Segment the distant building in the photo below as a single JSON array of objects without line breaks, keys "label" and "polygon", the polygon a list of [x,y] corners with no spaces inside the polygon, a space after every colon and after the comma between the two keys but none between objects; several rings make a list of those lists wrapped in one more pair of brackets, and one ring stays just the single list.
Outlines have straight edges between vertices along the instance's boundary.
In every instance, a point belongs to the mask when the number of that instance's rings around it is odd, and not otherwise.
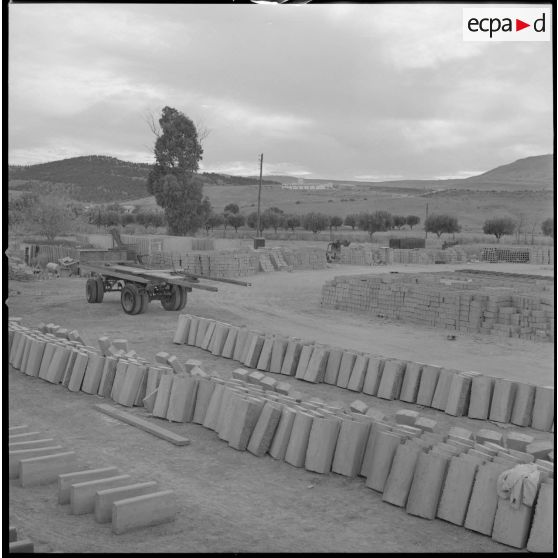
[{"label": "distant building", "polygon": [[333,189],[333,183],[305,183],[303,178],[299,177],[296,183],[282,183],[282,189],[291,190],[302,190],[306,191],[325,190]]}]

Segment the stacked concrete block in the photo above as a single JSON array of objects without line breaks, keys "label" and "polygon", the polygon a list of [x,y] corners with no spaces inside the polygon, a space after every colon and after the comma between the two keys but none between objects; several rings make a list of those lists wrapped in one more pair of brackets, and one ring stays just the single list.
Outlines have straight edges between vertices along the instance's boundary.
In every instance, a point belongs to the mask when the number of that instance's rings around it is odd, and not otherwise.
[{"label": "stacked concrete block", "polygon": [[418,416],[414,422],[413,426],[420,429],[424,432],[434,432],[437,427],[437,421],[424,417]]},{"label": "stacked concrete block", "polygon": [[391,400],[398,399],[400,393],[406,366],[406,362],[393,359],[385,362],[380,383],[377,394],[378,397]]},{"label": "stacked concrete block", "polygon": [[535,396],[532,415],[531,427],[538,430],[549,431],[554,421],[555,392],[553,386],[537,386],[535,390]]},{"label": "stacked concrete block", "polygon": [[340,419],[334,416],[321,418],[316,416],[312,421],[311,429],[309,434],[306,454],[304,466],[307,470],[319,473],[328,473],[331,469],[332,463],[340,429]]},{"label": "stacked concrete block", "polygon": [[402,438],[392,432],[378,431],[374,444],[368,471],[367,471],[365,484],[367,487],[379,492],[383,492],[386,481],[389,474],[394,456],[398,447],[402,441]]},{"label": "stacked concrete block", "polygon": [[353,367],[349,381],[346,388],[352,391],[361,392],[363,388],[366,375],[368,367],[369,356],[364,354],[359,354],[356,358]]},{"label": "stacked concrete block", "polygon": [[552,440],[536,440],[527,445],[525,449],[525,452],[534,456],[535,459],[546,459],[550,452],[554,450],[554,444]]},{"label": "stacked concrete block", "polygon": [[516,393],[517,385],[515,382],[501,378],[496,378],[494,381],[494,385],[489,417],[491,421],[507,423],[510,422],[513,407]]},{"label": "stacked concrete block", "polygon": [[500,432],[492,430],[486,429],[481,429],[476,433],[475,438],[477,442],[482,444],[486,442],[491,442],[497,444],[501,444],[503,440],[503,436]]},{"label": "stacked concrete block", "polygon": [[449,414],[453,416],[462,416],[467,414],[470,398],[470,393],[472,381],[471,377],[465,374],[460,373],[454,375],[451,382],[445,409],[446,414]]},{"label": "stacked concrete block", "polygon": [[420,454],[425,451],[423,447],[412,440],[408,440],[403,444],[398,444],[390,470],[385,483],[382,499],[384,501],[400,507],[405,507],[407,502],[408,497],[414,475],[415,467]]},{"label": "stacked concrete block", "polygon": [[496,487],[497,479],[502,472],[509,468],[507,465],[498,463],[487,463],[479,467],[475,480],[464,524],[465,528],[490,536],[492,532],[498,501],[498,497]]},{"label": "stacked concrete block", "polygon": [[406,507],[407,513],[428,519],[435,519],[437,509],[445,479],[449,460],[446,456],[431,452],[429,453],[420,453],[417,460],[413,478],[409,492]]},{"label": "stacked concrete block", "polygon": [[535,386],[528,384],[518,383],[510,422],[518,426],[530,426],[531,424],[533,408],[535,397]]},{"label": "stacked concrete block", "polygon": [[524,451],[528,445],[534,441],[534,437],[519,431],[511,431],[507,433],[506,440],[506,447],[513,450]]}]

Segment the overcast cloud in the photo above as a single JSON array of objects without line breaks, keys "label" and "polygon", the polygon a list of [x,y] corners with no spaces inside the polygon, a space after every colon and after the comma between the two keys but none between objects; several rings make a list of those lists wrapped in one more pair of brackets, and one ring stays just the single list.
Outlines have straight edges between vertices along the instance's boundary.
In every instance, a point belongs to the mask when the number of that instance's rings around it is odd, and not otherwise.
[{"label": "overcast cloud", "polygon": [[211,131],[204,143],[203,170],[240,174],[258,174],[258,155],[264,152],[264,172],[323,178],[375,180],[409,178],[465,177],[523,157],[552,152],[552,42],[462,42],[462,5],[335,4],[331,5],[180,5],[10,4],[9,13],[9,163],[28,164],[97,153],[137,162],[152,162],[153,137],[143,117],[149,111],[158,116],[163,106],[171,105]]}]

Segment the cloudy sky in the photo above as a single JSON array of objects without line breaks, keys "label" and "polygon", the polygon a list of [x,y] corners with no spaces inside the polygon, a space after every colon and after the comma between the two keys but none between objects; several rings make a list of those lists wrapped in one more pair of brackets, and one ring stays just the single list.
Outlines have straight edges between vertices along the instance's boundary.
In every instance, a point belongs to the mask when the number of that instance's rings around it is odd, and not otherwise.
[{"label": "cloudy sky", "polygon": [[109,155],[135,162],[152,162],[154,138],[144,118],[150,113],[157,116],[165,105],[179,109],[210,132],[204,142],[203,170],[255,176],[259,171],[258,156],[264,152],[264,172],[308,177],[373,180],[412,178],[465,177],[523,157],[552,152],[552,42],[463,42],[461,5],[342,4],[270,5],[13,4],[9,5],[9,163],[29,164],[88,154]]}]

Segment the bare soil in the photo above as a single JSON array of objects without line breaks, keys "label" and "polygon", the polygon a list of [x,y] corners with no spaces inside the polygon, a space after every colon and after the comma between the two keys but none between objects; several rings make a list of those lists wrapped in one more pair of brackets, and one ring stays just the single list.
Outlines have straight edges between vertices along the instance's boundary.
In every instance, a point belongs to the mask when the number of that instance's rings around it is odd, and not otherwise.
[{"label": "bare soil", "polygon": [[[118,536],[111,533],[109,525],[98,525],[91,515],[71,516],[68,506],[57,505],[56,485],[25,489],[9,481],[9,517],[20,533],[35,542],[35,551],[88,552],[485,552],[514,551],[485,537],[439,520],[430,521],[407,515],[404,510],[382,502],[381,495],[365,487],[363,478],[350,479],[334,474],[318,475],[266,457],[261,458],[231,449],[211,431],[195,424],[173,424],[157,419],[149,419],[191,439],[191,445],[179,448],[95,411],[94,405],[104,399],[68,390],[13,371],[8,374],[10,425],[27,424],[57,440],[92,467],[115,465],[138,481],[157,480],[162,489],[174,489],[182,506],[175,522]],[[385,355],[548,384],[553,383],[554,344],[459,334],[455,341],[447,341],[443,330],[421,328],[323,308],[319,306],[321,284],[335,275],[375,271],[370,267],[333,266],[328,270],[262,274],[249,278],[253,287],[244,288],[220,283],[218,294],[194,290],[184,311],[252,328]],[[42,321],[78,329],[88,344],[95,345],[99,336],[127,338],[132,349],[151,361],[157,352],[165,350],[182,358],[202,359],[204,369],[225,378],[240,364],[211,355],[201,349],[171,344],[178,314],[164,311],[159,303],[152,303],[145,314],[130,317],[122,312],[118,294],[107,294],[102,304],[85,303],[85,280],[77,277],[31,282],[10,282],[9,315],[22,317],[24,325],[35,326]],[[414,405],[387,401],[322,384],[314,385],[288,378],[304,394],[348,403],[357,398],[390,414],[404,408],[419,409]],[[443,430],[453,425],[507,430],[490,422],[452,417],[425,407],[420,413],[436,419]],[[509,271],[548,274],[550,270],[529,266],[511,265]],[[552,434],[520,429],[539,438],[552,438]],[[426,266],[397,266],[406,269],[433,271]],[[146,411],[135,407],[131,412],[144,416]]]}]

